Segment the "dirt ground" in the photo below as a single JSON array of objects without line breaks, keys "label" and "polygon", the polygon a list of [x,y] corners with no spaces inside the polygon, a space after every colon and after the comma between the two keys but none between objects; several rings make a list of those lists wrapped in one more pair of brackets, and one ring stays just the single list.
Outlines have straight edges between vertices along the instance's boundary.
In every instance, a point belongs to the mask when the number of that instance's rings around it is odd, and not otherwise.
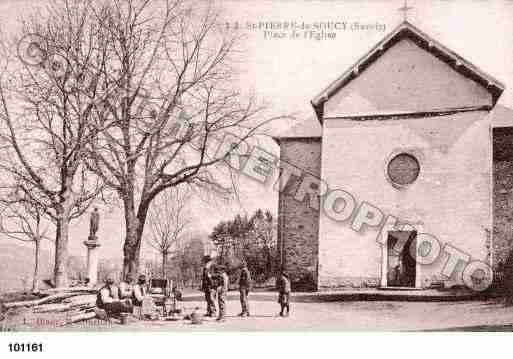
[{"label": "dirt ground", "polygon": [[[196,325],[184,320],[170,322],[160,321],[140,321],[133,319],[126,325],[121,325],[115,319],[110,323],[93,320],[72,325],[58,330],[76,330],[153,331],[274,331],[376,331],[459,330],[482,331],[513,331],[513,307],[506,308],[501,304],[494,301],[444,302],[392,302],[388,301],[311,303],[291,303],[291,317],[283,318],[278,316],[279,304],[269,301],[251,302],[251,318],[237,318],[240,308],[238,301],[228,301],[228,316],[224,322],[216,322],[214,318],[205,318],[202,324]],[[200,308],[200,313],[204,313],[205,305],[200,302],[184,302],[185,312],[191,312],[196,306]]]}]

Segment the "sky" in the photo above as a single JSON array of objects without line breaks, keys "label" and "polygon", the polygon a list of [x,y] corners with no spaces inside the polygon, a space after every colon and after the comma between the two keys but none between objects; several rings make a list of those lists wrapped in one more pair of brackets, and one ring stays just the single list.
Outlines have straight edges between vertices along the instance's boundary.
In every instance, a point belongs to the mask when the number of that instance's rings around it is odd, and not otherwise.
[{"label": "sky", "polygon": [[[265,116],[291,116],[292,120],[277,121],[271,128],[271,133],[281,132],[296,122],[314,115],[310,103],[313,98],[402,21],[402,14],[398,10],[403,4],[403,0],[385,1],[366,0],[314,1],[286,0],[280,1],[238,0],[220,2],[223,9],[224,22],[228,29],[244,36],[243,48],[244,52],[238,86],[254,91],[268,106]],[[500,81],[507,87],[498,103],[513,108],[513,1],[471,0],[411,0],[407,3],[413,8],[408,15],[408,20],[423,31]],[[238,213],[250,213],[259,207],[276,212],[278,196],[271,188],[243,178],[239,199],[228,204],[214,203],[208,204],[198,200],[190,205],[195,215],[195,230],[208,234],[217,222],[231,218]],[[100,255],[105,258],[121,257],[124,228],[122,210],[114,208],[102,209],[102,220],[98,234],[102,245]],[[0,2],[0,16],[2,27],[8,30],[15,27],[16,19],[28,13],[36,0],[5,0]],[[345,23],[345,28],[326,30],[324,34],[305,34],[301,29],[295,38],[291,29],[266,32],[263,28],[265,22],[294,22],[298,25],[313,26],[320,23]],[[86,239],[88,231],[88,218],[84,217],[71,227],[70,253],[85,257],[85,248],[81,242]],[[271,139],[264,139],[262,145],[270,152],[278,156],[279,148]],[[151,256],[151,251],[143,245],[144,254]],[[321,40],[310,35],[321,35]]]}]

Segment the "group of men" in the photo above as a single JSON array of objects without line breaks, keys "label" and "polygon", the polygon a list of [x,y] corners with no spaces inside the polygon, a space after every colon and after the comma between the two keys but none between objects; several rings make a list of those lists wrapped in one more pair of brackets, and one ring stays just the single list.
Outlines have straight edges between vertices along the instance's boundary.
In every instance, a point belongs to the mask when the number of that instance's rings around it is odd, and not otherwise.
[{"label": "group of men", "polygon": [[[205,256],[203,259],[204,263],[201,288],[205,295],[205,299],[207,304],[207,309],[206,316],[213,317],[216,315],[216,307],[215,303],[217,298],[219,308],[219,313],[217,319],[219,321],[224,320],[226,313],[226,296],[229,289],[229,278],[227,274],[226,267],[214,264],[210,256]],[[248,286],[249,284],[250,278],[248,278]],[[249,309],[246,314],[249,315]]]},{"label": "group of men", "polygon": [[[201,288],[205,295],[207,307],[205,316],[212,317],[216,316],[216,298],[218,303],[219,311],[217,318],[218,321],[224,321],[226,314],[226,298],[229,287],[229,279],[226,266],[220,265],[216,265],[210,256],[205,256],[203,259],[204,264],[202,278],[202,284]],[[252,288],[251,274],[245,262],[240,265],[240,274],[238,282],[240,296],[241,312],[238,316],[243,317],[249,317],[250,313],[248,296]],[[281,307],[280,316],[288,316],[290,311],[290,296],[291,288],[290,281],[283,269],[278,276],[276,282],[277,289],[279,294],[278,301]]]},{"label": "group of men", "polygon": [[145,275],[140,275],[136,284],[133,284],[133,279],[130,274],[127,274],[124,280],[117,287],[113,276],[107,276],[105,285],[99,290],[97,297],[96,304],[99,309],[103,309],[109,316],[116,316],[122,313],[134,313],[134,308],[139,308],[143,305],[143,301],[147,299],[146,286],[147,281]]},{"label": "group of men", "polygon": [[[132,278],[129,273],[120,284],[116,286],[114,276],[108,276],[105,285],[99,290],[96,303],[98,308],[103,309],[110,316],[117,316],[123,313],[134,313],[134,308],[138,308],[140,313],[145,314],[143,308],[145,303],[150,301],[154,304],[152,298],[147,295],[147,280],[145,275],[140,275],[136,284],[132,284]],[[204,263],[201,288],[204,293],[207,306],[206,316],[213,317],[217,314],[216,300],[218,304],[218,309],[217,321],[225,321],[226,313],[227,296],[229,288],[229,279],[226,266],[215,264],[213,259],[209,255],[203,258]],[[245,262],[240,265],[240,275],[238,280],[241,308],[240,317],[250,317],[250,309],[248,297],[252,287],[251,274]],[[279,295],[278,300],[281,307],[280,316],[288,316],[290,311],[290,296],[291,288],[290,281],[285,272],[281,271],[276,280],[276,284]]]}]

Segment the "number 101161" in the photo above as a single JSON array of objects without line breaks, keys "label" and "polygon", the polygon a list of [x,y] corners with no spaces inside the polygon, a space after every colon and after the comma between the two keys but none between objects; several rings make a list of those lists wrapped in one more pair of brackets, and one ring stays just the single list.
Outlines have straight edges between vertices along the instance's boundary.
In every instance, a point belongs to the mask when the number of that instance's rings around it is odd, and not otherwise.
[{"label": "number 101161", "polygon": [[43,348],[43,344],[41,343],[9,343],[8,345],[10,353],[11,352],[42,352]]}]

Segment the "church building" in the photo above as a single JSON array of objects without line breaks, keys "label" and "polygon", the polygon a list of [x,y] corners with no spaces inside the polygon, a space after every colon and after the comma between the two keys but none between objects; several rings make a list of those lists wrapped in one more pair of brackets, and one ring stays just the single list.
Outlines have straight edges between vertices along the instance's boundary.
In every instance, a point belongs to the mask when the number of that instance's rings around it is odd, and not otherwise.
[{"label": "church building", "polygon": [[[504,90],[503,84],[461,57],[405,20],[311,101],[316,116],[299,123],[275,138],[280,147],[281,190],[279,196],[278,243],[281,265],[288,272],[295,290],[325,290],[335,288],[383,287],[420,289],[464,284],[465,264],[479,262],[494,267],[505,259],[510,247],[513,205],[509,199],[513,184],[513,154],[508,145],[513,134],[513,111],[496,103]],[[438,242],[421,249],[428,235]],[[430,261],[420,259],[430,253],[438,254]]]}]

